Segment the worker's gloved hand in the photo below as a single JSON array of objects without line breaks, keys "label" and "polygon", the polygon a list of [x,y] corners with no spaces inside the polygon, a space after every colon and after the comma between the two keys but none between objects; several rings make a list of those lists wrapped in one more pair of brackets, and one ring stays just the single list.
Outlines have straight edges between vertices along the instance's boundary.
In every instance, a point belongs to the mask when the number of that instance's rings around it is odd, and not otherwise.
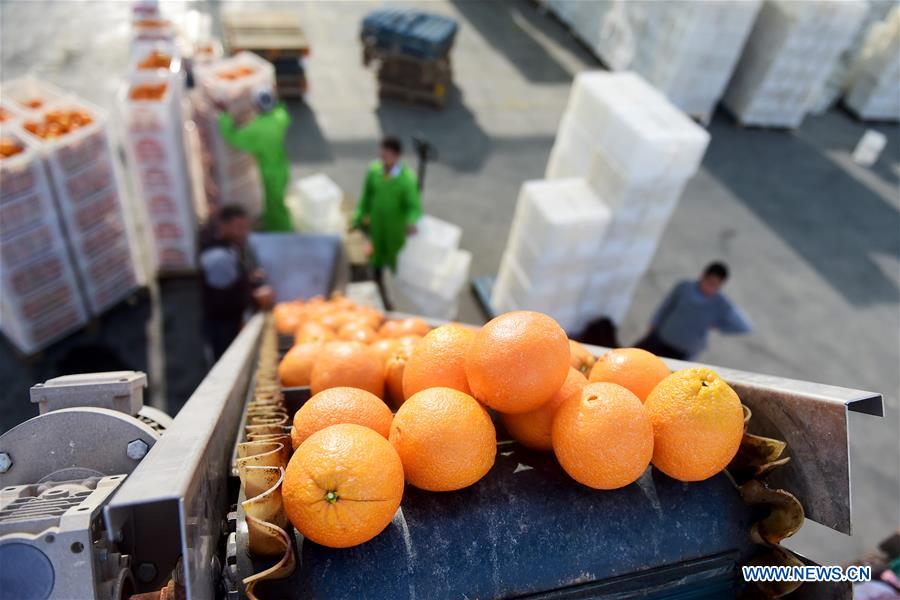
[{"label": "worker's gloved hand", "polygon": [[274,292],[271,286],[265,285],[257,288],[253,291],[253,299],[259,308],[265,310],[271,308],[274,303]]},{"label": "worker's gloved hand", "polygon": [[255,284],[262,284],[265,280],[266,277],[264,269],[255,269],[251,275],[251,282]]}]

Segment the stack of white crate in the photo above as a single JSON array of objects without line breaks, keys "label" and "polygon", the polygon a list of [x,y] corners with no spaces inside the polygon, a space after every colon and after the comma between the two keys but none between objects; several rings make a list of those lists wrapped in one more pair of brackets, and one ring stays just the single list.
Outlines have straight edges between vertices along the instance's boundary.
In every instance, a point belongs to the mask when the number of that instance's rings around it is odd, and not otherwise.
[{"label": "stack of white crate", "polygon": [[[144,219],[144,229],[151,248],[155,270],[162,272],[178,272],[196,268],[196,222],[194,214],[187,158],[184,143],[184,125],[185,117],[182,104],[184,81],[174,47],[150,45],[143,48],[133,48],[135,69],[123,87],[121,102],[121,121],[131,177]],[[142,69],[138,67],[147,54],[159,51],[173,57],[169,69]],[[159,99],[132,99],[132,90],[143,85],[164,86],[166,90]]]},{"label": "stack of white crate", "polygon": [[25,150],[19,154],[0,160],[0,329],[21,353],[31,354],[86,323],[87,315],[77,284],[76,275],[61,229],[51,187],[38,145],[17,126],[14,107],[5,108],[7,117],[0,129],[0,138],[12,141]]},{"label": "stack of white crate", "polygon": [[341,235],[346,231],[346,221],[341,209],[343,198],[343,191],[331,178],[324,174],[317,174],[299,180],[295,187],[295,193],[291,195],[288,203],[296,229],[301,232]]},{"label": "stack of white crate", "polygon": [[[119,168],[110,141],[107,118],[103,111],[72,95],[66,95],[41,82],[27,78],[3,85],[4,97],[23,111],[23,127],[44,120],[46,115],[55,110],[83,110],[91,116],[92,122],[60,137],[40,138],[25,132],[44,160],[52,190],[82,287],[86,295],[88,307],[93,314],[98,314],[125,298],[143,283],[144,275],[137,248],[134,227],[121,192]],[[27,105],[30,99],[45,98],[39,109],[29,110]]]},{"label": "stack of white crate", "polygon": [[790,0],[765,0],[724,97],[724,104],[742,125],[796,128],[801,124],[811,105],[811,99],[816,96],[831,72],[837,59],[850,45],[867,11],[865,3],[851,0],[836,1],[812,0],[801,2]]},{"label": "stack of white crate", "polygon": [[896,0],[862,0],[867,8],[856,33],[848,47],[836,60],[830,73],[821,87],[810,100],[810,114],[822,114],[834,105],[837,100],[843,95],[850,82],[853,67],[859,59],[864,45],[872,29],[886,19],[888,14],[896,5]]},{"label": "stack of white crate", "polygon": [[[231,57],[196,65],[195,70],[196,91],[193,95],[193,104],[196,118],[213,177],[206,189],[212,210],[227,204],[237,204],[243,207],[255,218],[263,212],[263,188],[255,158],[230,146],[220,133],[218,119],[221,110],[228,112],[235,120],[238,127],[245,125],[257,115],[253,94],[260,89],[275,90],[274,68],[271,63],[250,52],[241,52]],[[232,79],[229,74],[241,69],[245,70],[246,74]]]},{"label": "stack of white crate", "polygon": [[847,108],[863,119],[900,121],[900,7],[895,6],[886,19],[872,28],[851,71],[850,82],[844,101]]},{"label": "stack of white crate", "polygon": [[576,0],[555,0],[548,4],[562,20],[569,21],[574,30],[607,66],[614,70],[629,70],[639,74],[665,94],[671,102],[690,115],[706,121],[710,118],[726,86],[759,10],[761,0],[743,0],[736,2],[710,2],[702,0],[680,0],[665,2],[583,2]]},{"label": "stack of white crate", "polygon": [[581,326],[578,308],[581,295],[591,277],[601,267],[596,261],[596,255],[606,234],[611,216],[609,208],[582,178],[526,181],[521,188],[508,242],[492,292],[491,303],[497,313],[520,309],[538,310],[552,316],[565,329],[571,331]]},{"label": "stack of white crate", "polygon": [[[495,309],[506,311],[515,308],[543,310],[546,305],[537,301],[545,291],[553,294],[557,318],[570,331],[602,315],[620,323],[631,302],[633,292],[650,263],[659,240],[688,179],[697,171],[709,140],[709,134],[670,103],[660,92],[634,73],[583,72],[577,76],[549,159],[545,182],[530,182],[522,188],[516,215],[516,223],[529,213],[528,205],[543,206],[541,224],[530,228],[527,233],[515,223],[492,298]],[[542,228],[561,231],[545,239],[538,233]],[[579,197],[578,210],[571,207],[572,199],[563,204],[563,198]],[[584,233],[576,233],[581,222],[591,224]],[[569,248],[568,238],[574,239],[577,249]],[[538,268],[542,256],[549,266]],[[545,200],[528,199],[540,193]],[[549,279],[557,271],[562,279]],[[527,245],[529,252],[517,249]]]},{"label": "stack of white crate", "polygon": [[404,296],[415,305],[415,311],[425,316],[450,320],[456,318],[459,293],[467,282],[472,258],[471,252],[459,249],[462,230],[457,226],[429,215],[423,215],[416,224],[417,232],[407,238],[406,242],[398,257],[397,272],[397,283]]}]

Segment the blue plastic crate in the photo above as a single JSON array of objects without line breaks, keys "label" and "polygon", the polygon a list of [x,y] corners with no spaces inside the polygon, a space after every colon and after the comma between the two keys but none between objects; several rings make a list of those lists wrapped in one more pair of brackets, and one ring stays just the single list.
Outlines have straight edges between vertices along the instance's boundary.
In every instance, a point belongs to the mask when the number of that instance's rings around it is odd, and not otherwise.
[{"label": "blue plastic crate", "polygon": [[433,59],[447,56],[452,46],[459,26],[455,21],[446,17],[416,10],[388,8],[374,11],[363,19],[361,35],[362,39],[373,44],[378,49],[397,52],[422,59]]}]

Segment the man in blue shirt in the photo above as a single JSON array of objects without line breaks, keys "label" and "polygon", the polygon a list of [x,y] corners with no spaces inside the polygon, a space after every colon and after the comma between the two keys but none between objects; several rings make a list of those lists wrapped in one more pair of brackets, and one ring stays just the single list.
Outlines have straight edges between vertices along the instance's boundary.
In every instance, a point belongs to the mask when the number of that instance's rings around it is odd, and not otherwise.
[{"label": "man in blue shirt", "polygon": [[682,281],[673,288],[654,314],[649,333],[635,345],[657,355],[678,359],[693,360],[705,349],[709,331],[714,328],[724,333],[748,333],[751,329],[750,320],[719,291],[728,277],[728,267],[722,263],[716,262],[707,266],[699,280]]}]

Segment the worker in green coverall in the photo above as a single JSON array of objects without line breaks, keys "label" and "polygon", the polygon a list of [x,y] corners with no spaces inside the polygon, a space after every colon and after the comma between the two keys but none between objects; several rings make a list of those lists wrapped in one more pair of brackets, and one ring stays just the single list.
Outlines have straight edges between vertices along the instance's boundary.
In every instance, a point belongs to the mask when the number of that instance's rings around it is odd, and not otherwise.
[{"label": "worker in green coverall", "polygon": [[235,148],[253,155],[257,161],[264,189],[264,204],[262,218],[264,231],[276,232],[294,231],[292,219],[284,201],[285,192],[289,181],[290,171],[284,141],[291,119],[283,103],[278,103],[271,89],[260,89],[255,92],[254,99],[259,112],[257,116],[245,126],[238,129],[232,116],[224,111],[219,118],[219,128],[224,139]]},{"label": "worker in green coverall", "polygon": [[401,161],[402,145],[397,137],[389,136],[382,140],[380,148],[380,159],[373,162],[367,172],[362,192],[353,219],[353,225],[367,232],[371,248],[370,263],[374,269],[376,282],[379,288],[386,309],[391,311],[391,304],[385,292],[383,276],[385,266],[395,271],[398,254],[405,243],[407,235],[416,233],[416,224],[422,213],[420,198],[416,176],[408,166]]}]

